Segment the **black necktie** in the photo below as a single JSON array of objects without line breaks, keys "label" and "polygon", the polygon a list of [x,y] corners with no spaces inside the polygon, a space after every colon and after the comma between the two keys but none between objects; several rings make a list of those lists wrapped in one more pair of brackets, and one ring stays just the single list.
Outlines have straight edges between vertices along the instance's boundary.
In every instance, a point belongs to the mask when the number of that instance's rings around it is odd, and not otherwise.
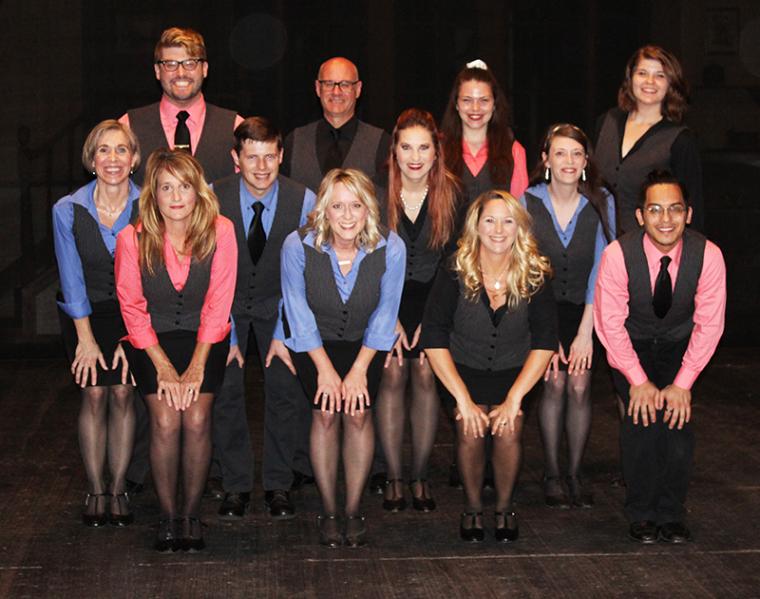
[{"label": "black necktie", "polygon": [[325,158],[325,174],[333,169],[342,167],[343,162],[343,158],[340,146],[340,141],[341,133],[339,129],[331,128],[330,132],[332,139],[332,143],[328,146]]},{"label": "black necktie", "polygon": [[667,256],[663,256],[660,261],[661,264],[659,273],[655,282],[652,303],[655,314],[658,318],[664,318],[671,306],[672,302],[672,283],[668,268],[671,258]]},{"label": "black necktie", "polygon": [[191,154],[191,141],[189,128],[187,126],[186,122],[189,117],[189,113],[183,110],[177,113],[177,124],[175,132],[174,144],[174,148],[184,150]]},{"label": "black necktie", "polygon": [[266,234],[264,229],[262,220],[263,204],[260,200],[253,203],[254,217],[248,230],[247,241],[251,258],[254,264],[257,264],[263,252],[266,241]]}]

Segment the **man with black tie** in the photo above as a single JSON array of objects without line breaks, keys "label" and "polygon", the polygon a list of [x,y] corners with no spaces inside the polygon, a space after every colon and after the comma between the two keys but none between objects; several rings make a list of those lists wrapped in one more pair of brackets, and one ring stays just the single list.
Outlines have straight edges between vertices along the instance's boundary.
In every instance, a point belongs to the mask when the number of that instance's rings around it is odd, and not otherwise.
[{"label": "man with black tie", "polygon": [[[238,275],[232,314],[235,327],[224,382],[214,404],[214,459],[219,464],[226,494],[218,513],[223,518],[241,518],[251,497],[253,463],[246,417],[243,366],[248,344],[249,334],[253,334],[262,366],[271,344],[280,300],[280,251],[282,243],[288,234],[304,224],[314,205],[315,194],[303,185],[278,174],[283,159],[282,138],[279,132],[266,118],[252,117],[244,120],[235,130],[232,158],[240,173],[217,181],[214,186],[222,213],[234,223],[238,242]],[[295,470],[310,472],[310,465],[295,463],[297,446],[306,444],[308,440],[298,439],[301,429],[299,414],[310,406],[294,373],[278,358],[264,369],[265,432],[262,470],[266,504],[272,517],[278,519],[292,518],[295,511],[289,495]]]}]

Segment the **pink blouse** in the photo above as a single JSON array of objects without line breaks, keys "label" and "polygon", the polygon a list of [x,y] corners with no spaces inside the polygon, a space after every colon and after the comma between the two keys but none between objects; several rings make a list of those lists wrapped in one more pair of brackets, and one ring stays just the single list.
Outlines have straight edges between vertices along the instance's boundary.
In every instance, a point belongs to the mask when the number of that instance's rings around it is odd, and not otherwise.
[{"label": "pink blouse", "polygon": [[[515,140],[512,145],[513,169],[510,186],[510,194],[514,197],[519,199],[523,194],[529,185],[527,166],[526,152],[524,148],[519,142]],[[473,157],[467,144],[462,140],[462,156],[466,166],[475,178],[485,165],[488,159],[488,146],[485,142]]]}]

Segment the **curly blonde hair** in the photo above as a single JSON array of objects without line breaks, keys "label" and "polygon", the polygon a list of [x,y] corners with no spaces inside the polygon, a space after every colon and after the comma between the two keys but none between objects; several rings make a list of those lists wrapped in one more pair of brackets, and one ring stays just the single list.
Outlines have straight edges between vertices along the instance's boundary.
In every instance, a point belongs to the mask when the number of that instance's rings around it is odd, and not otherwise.
[{"label": "curly blonde hair", "polygon": [[161,172],[166,171],[182,181],[190,184],[196,193],[196,200],[185,239],[185,250],[189,249],[192,257],[199,261],[206,259],[215,249],[215,222],[219,214],[219,206],[217,197],[205,181],[203,169],[196,159],[188,153],[182,150],[158,149],[147,158],[145,181],[139,199],[139,222],[142,228],[139,240],[139,258],[141,267],[146,269],[151,275],[155,274],[156,265],[164,265],[163,251],[165,226],[163,217],[159,209],[156,195],[158,187],[158,179]]},{"label": "curly blonde hair", "polygon": [[315,249],[321,252],[323,244],[328,243],[332,234],[331,227],[326,216],[327,207],[332,198],[335,185],[341,183],[367,208],[367,215],[365,226],[356,238],[355,243],[369,254],[373,251],[382,237],[379,225],[380,221],[379,210],[375,194],[374,186],[367,176],[360,171],[353,169],[344,169],[336,168],[328,172],[321,182],[313,210],[310,214],[308,222],[305,229],[315,231]]},{"label": "curly blonde hair", "polygon": [[480,265],[480,252],[481,246],[478,230],[478,225],[484,208],[490,201],[499,200],[505,203],[517,225],[515,240],[511,250],[509,267],[506,276],[506,298],[509,310],[515,309],[520,301],[527,300],[538,291],[552,272],[549,259],[539,253],[537,243],[531,231],[531,219],[529,214],[515,198],[505,191],[493,190],[482,194],[472,203],[467,212],[461,237],[458,241],[458,248],[453,257],[453,265],[465,287],[465,295],[468,300],[475,302],[484,286]]}]

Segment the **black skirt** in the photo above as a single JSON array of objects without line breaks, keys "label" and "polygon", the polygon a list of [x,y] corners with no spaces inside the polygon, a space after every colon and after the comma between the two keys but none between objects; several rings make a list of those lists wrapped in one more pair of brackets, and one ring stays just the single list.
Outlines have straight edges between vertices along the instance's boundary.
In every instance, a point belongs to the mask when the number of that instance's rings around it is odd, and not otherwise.
[{"label": "black skirt", "polygon": [[[456,364],[457,371],[465,384],[474,403],[481,406],[494,406],[503,402],[522,369],[521,367],[495,371],[488,371],[476,369],[460,364]],[[456,406],[456,400],[444,385],[436,378],[437,388],[445,409],[450,413]]]},{"label": "black skirt", "polygon": [[[180,376],[184,373],[190,362],[195,349],[197,335],[196,331],[177,330],[157,334],[159,344]],[[124,346],[138,389],[143,396],[157,393],[157,373],[152,361],[145,350],[135,348],[126,340]],[[226,360],[230,347],[228,334],[222,341],[212,344],[205,367],[203,380],[200,393],[210,393],[216,395],[222,383],[226,366]]]},{"label": "black skirt", "polygon": [[[433,284],[434,278],[427,282],[421,282],[410,280],[405,281],[399,311],[399,319],[407,335],[409,343],[412,342],[416,328],[420,325],[422,318],[425,304]],[[418,357],[421,350],[419,342],[412,350],[408,351],[404,350],[404,356],[412,359]]]},{"label": "black skirt", "polygon": [[[323,346],[337,373],[343,379],[350,370],[362,346],[362,340],[356,341],[323,341]],[[314,405],[313,401],[317,391],[317,369],[307,352],[289,352],[295,366],[299,379],[312,409],[321,409],[321,402]],[[384,362],[387,352],[377,351],[367,370],[367,387],[371,408],[374,404],[382,375]]]},{"label": "black skirt", "polygon": [[[120,340],[127,334],[118,303],[115,299],[91,304],[92,312],[89,316],[90,325],[95,339],[105,359],[106,364],[109,370],[103,370],[101,366],[97,364],[97,386],[109,386],[121,384],[121,370],[120,366],[115,370],[110,370],[114,353]],[[74,361],[78,338],[73,320],[59,307],[58,310],[63,343],[70,364]]]}]

